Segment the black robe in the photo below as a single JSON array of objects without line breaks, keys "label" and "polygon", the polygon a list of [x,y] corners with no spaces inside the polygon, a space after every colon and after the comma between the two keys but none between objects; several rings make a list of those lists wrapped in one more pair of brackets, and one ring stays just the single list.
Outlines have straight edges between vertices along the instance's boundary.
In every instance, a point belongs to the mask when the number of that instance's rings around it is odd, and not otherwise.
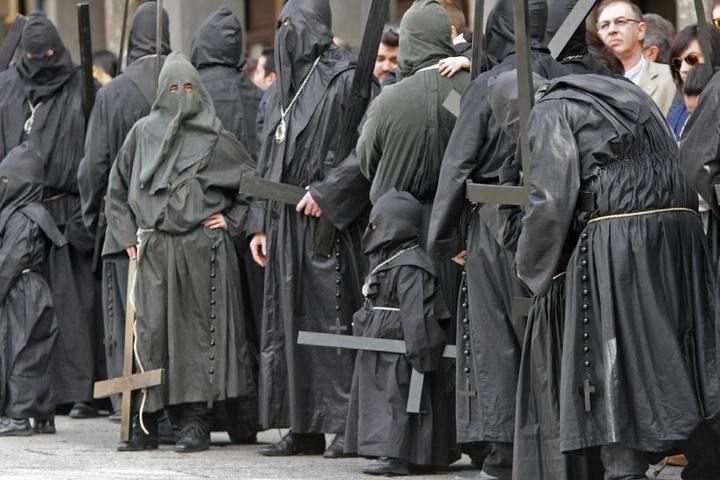
[{"label": "black robe", "polygon": [[[458,356],[456,378],[458,391],[466,389],[468,380],[471,388],[478,395],[471,397],[458,395],[456,399],[457,439],[460,443],[483,441],[512,443],[514,434],[515,399],[522,341],[524,334],[524,319],[512,316],[512,298],[526,295],[512,270],[513,254],[499,243],[501,222],[495,205],[470,205],[466,200],[466,181],[488,184],[499,184],[503,162],[515,154],[515,140],[505,135],[493,117],[487,93],[489,82],[502,73],[515,68],[514,37],[512,30],[512,10],[506,2],[498,3],[488,19],[488,54],[491,61],[501,62],[488,71],[480,74],[468,87],[462,98],[460,113],[443,160],[429,231],[429,253],[440,258],[450,259],[463,250],[467,251],[463,287],[458,314],[457,349],[467,350],[471,354]],[[546,78],[564,75],[566,71],[534,40],[531,57],[532,71]],[[530,26],[533,38],[545,36],[545,21]],[[534,22],[545,17],[533,15]],[[471,402],[469,419],[467,402]]]},{"label": "black robe", "polygon": [[[367,280],[372,290],[364,307],[354,315],[353,335],[366,337],[405,340],[408,356],[367,351],[358,352],[355,364],[345,443],[346,450],[362,456],[398,458],[416,465],[446,466],[459,459],[459,449],[454,445],[452,363],[440,358],[448,336],[440,324],[447,324],[450,315],[442,300],[432,265],[424,251],[418,248],[406,252],[378,270]],[[422,412],[417,414],[406,413],[411,373],[413,368],[425,374],[421,400]]]},{"label": "black robe", "polygon": [[[241,24],[228,7],[222,6],[211,13],[195,35],[191,49],[191,61],[198,70],[204,86],[212,99],[217,115],[225,129],[232,133],[246,148],[252,157],[256,160],[258,151],[257,119],[260,102],[264,93],[249,80],[245,71],[246,60],[243,54],[243,34]],[[242,285],[247,317],[253,321],[248,323],[249,336],[254,348],[258,351],[260,332],[260,323],[264,293],[263,289],[264,271],[252,259],[245,236],[237,238],[236,245],[241,263]]]},{"label": "black robe", "polygon": [[[95,371],[96,361],[103,362],[103,346],[99,333],[102,327],[99,308],[99,283],[91,271],[93,238],[83,225],[76,177],[79,163],[83,155],[86,122],[82,104],[83,92],[82,72],[76,67],[64,84],[38,107],[30,139],[45,160],[44,198],[43,203],[68,241],[68,245],[61,248],[51,244],[46,265],[46,278],[51,286],[59,328],[58,353],[53,379],[57,403],[92,400],[93,381],[99,372]],[[30,117],[30,110],[23,87],[23,81],[19,76],[15,67],[0,74],[0,157],[4,157],[13,148],[25,139],[23,128],[26,119]]]},{"label": "black robe", "polygon": [[[133,126],[111,170],[108,194],[108,224],[112,234],[121,245],[134,245],[139,235],[136,306],[137,355],[144,370],[166,368],[165,384],[150,389],[145,407],[149,413],[170,405],[195,402],[212,402],[255,395],[255,390],[240,297],[238,262],[231,237],[241,233],[246,206],[238,201],[236,194],[242,174],[249,170],[245,162],[252,161],[232,134],[222,130],[208,155],[184,170],[172,175],[169,187],[152,194],[140,186],[141,156],[137,149],[147,117]],[[207,229],[200,223],[217,211],[222,212],[228,224],[228,231]]]},{"label": "black robe", "polygon": [[[644,451],[664,451],[686,438],[704,417],[715,415],[720,407],[714,323],[712,319],[717,295],[713,270],[697,209],[697,195],[689,188],[677,162],[677,147],[661,113],[642,91],[627,81],[592,75],[570,76],[555,81],[535,105],[531,120],[531,195],[518,245],[517,272],[535,294],[545,295],[558,268],[568,236],[579,239],[567,264],[565,316],[560,394],[560,449],[564,452],[602,445],[617,444]],[[580,190],[594,193],[596,209],[590,214],[580,209],[577,201]],[[588,222],[592,218],[669,208],[680,210]],[[590,399],[591,412],[586,412],[583,385],[587,380],[596,389]]]},{"label": "black robe", "polygon": [[60,247],[66,243],[49,214],[39,201],[42,197],[42,162],[36,151],[24,144],[12,150],[0,165],[0,175],[3,179],[0,189],[0,342],[4,346],[0,350],[0,415],[18,419],[32,417],[45,418],[54,414],[55,405],[52,378],[52,368],[58,335],[58,329],[50,289],[42,274],[48,240]]},{"label": "black robe", "polygon": [[[102,256],[102,295],[104,326],[104,339],[107,376],[112,379],[121,376],[123,365],[128,259],[123,246],[107,233],[105,222],[100,220],[104,213],[104,206],[111,167],[128,133],[137,120],[147,115],[154,100],[156,87],[155,25],[156,9],[154,3],[140,7],[134,17],[128,40],[128,65],[119,75],[98,91],[94,107],[89,120],[84,155],[78,168],[77,179],[82,205],[83,219],[88,230],[95,233],[93,249],[100,249]],[[168,24],[164,27],[163,54],[170,53]],[[119,409],[119,398],[113,398],[114,406]]]},{"label": "black robe", "polygon": [[[397,458],[415,465],[447,466],[459,458],[459,451],[454,441],[452,363],[441,358],[448,336],[445,329],[450,318],[432,263],[420,245],[423,214],[421,204],[409,193],[392,188],[376,202],[370,215],[369,225],[363,237],[363,251],[369,258],[372,269],[364,284],[365,306],[354,314],[353,330],[355,336],[404,340],[407,353],[403,355],[366,351],[360,351],[356,357],[344,450],[364,456]],[[425,374],[421,400],[421,414],[406,413],[412,369]]]},{"label": "black robe", "polygon": [[[261,423],[266,428],[290,426],[297,433],[321,432],[340,433],[344,430],[355,356],[350,351],[301,346],[296,345],[297,331],[335,332],[349,334],[353,314],[362,304],[360,289],[363,267],[360,251],[362,228],[356,221],[368,206],[368,184],[362,175],[356,158],[352,155],[345,159],[337,158],[338,134],[345,106],[349,100],[354,67],[352,59],[347,52],[332,45],[328,19],[325,25],[307,23],[300,25],[306,3],[294,1],[285,5],[293,11],[293,24],[298,36],[312,38],[303,45],[323,46],[318,64],[287,118],[287,134],[284,143],[277,143],[274,134],[280,122],[280,101],[286,107],[290,101],[283,92],[283,74],[265,95],[260,150],[256,175],[269,180],[307,187],[323,210],[323,214],[338,230],[334,252],[329,256],[314,254],[314,245],[319,219],[297,213],[294,206],[274,202],[254,201],[245,227],[248,235],[260,232],[267,233],[267,265],[265,269],[265,295],[261,333],[259,390]],[[320,27],[324,32],[320,41],[312,37]],[[301,73],[295,89],[305,76]]]}]

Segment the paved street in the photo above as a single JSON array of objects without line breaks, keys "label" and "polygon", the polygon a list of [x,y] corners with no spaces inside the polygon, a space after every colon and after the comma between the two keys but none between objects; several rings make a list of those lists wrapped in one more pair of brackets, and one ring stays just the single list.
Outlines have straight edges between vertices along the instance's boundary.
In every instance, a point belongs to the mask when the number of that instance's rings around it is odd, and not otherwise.
[{"label": "paved street", "polygon": [[[241,446],[231,445],[225,433],[214,433],[210,451],[194,454],[176,454],[170,446],[163,446],[157,451],[133,453],[120,453],[113,450],[118,438],[119,426],[103,418],[88,420],[73,420],[61,415],[57,420],[58,433],[54,435],[36,435],[28,437],[0,438],[0,478],[4,480],[19,479],[56,480],[140,479],[147,480],[174,479],[290,479],[337,480],[371,478],[358,473],[367,460],[358,458],[337,460],[325,460],[319,457],[268,458],[257,455],[254,446]],[[433,480],[455,479],[473,473],[465,456],[451,471],[424,477]],[[258,436],[261,442],[272,442],[280,438],[280,431],[267,431]],[[677,469],[664,472],[660,478],[664,480],[680,480]]]}]

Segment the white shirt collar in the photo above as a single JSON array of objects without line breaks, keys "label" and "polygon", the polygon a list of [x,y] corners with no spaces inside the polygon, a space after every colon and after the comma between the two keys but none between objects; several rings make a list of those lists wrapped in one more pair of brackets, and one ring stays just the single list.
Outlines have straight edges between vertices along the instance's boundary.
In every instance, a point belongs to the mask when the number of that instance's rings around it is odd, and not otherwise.
[{"label": "white shirt collar", "polygon": [[647,61],[643,55],[638,63],[634,66],[627,70],[624,74],[624,76],[638,86],[642,72],[644,69]]},{"label": "white shirt collar", "polygon": [[460,34],[453,39],[453,44],[456,45],[466,42],[466,41],[463,35],[461,34]]}]

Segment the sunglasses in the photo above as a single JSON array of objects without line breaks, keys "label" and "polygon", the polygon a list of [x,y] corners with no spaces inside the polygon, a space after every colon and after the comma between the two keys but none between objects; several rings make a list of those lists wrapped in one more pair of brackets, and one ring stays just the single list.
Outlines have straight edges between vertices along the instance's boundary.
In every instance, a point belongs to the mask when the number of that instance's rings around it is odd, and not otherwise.
[{"label": "sunglasses", "polygon": [[687,64],[688,66],[693,67],[701,63],[699,57],[695,54],[689,54],[682,58],[679,57],[675,58],[671,61],[671,65],[674,70],[679,72],[682,66],[683,62]]},{"label": "sunglasses", "polygon": [[720,29],[720,18],[714,18],[712,21],[712,22],[716,28]]}]

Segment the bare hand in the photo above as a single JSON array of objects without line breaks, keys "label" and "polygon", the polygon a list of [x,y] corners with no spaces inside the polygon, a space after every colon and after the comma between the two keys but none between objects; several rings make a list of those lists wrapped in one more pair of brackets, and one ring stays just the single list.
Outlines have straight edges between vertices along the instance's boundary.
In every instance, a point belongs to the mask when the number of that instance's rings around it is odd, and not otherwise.
[{"label": "bare hand", "polygon": [[303,213],[308,216],[319,217],[322,215],[322,210],[318,204],[315,201],[309,191],[305,195],[297,205],[295,210],[299,213]]},{"label": "bare hand", "polygon": [[126,252],[129,258],[129,259],[133,261],[137,259],[137,246],[133,245],[126,248]]},{"label": "bare hand", "polygon": [[471,66],[470,60],[463,56],[456,57],[450,57],[443,59],[438,62],[439,67],[438,69],[441,76],[450,77],[454,76],[460,69],[470,70]]},{"label": "bare hand", "polygon": [[256,233],[253,237],[250,243],[250,248],[252,256],[255,262],[261,267],[265,267],[267,263],[267,237],[265,233]]},{"label": "bare hand", "polygon": [[463,250],[454,257],[451,260],[459,265],[464,266],[466,262],[466,250]]},{"label": "bare hand", "polygon": [[211,230],[221,229],[227,231],[228,227],[226,221],[224,217],[221,213],[216,213],[212,215],[202,223],[205,227]]}]

